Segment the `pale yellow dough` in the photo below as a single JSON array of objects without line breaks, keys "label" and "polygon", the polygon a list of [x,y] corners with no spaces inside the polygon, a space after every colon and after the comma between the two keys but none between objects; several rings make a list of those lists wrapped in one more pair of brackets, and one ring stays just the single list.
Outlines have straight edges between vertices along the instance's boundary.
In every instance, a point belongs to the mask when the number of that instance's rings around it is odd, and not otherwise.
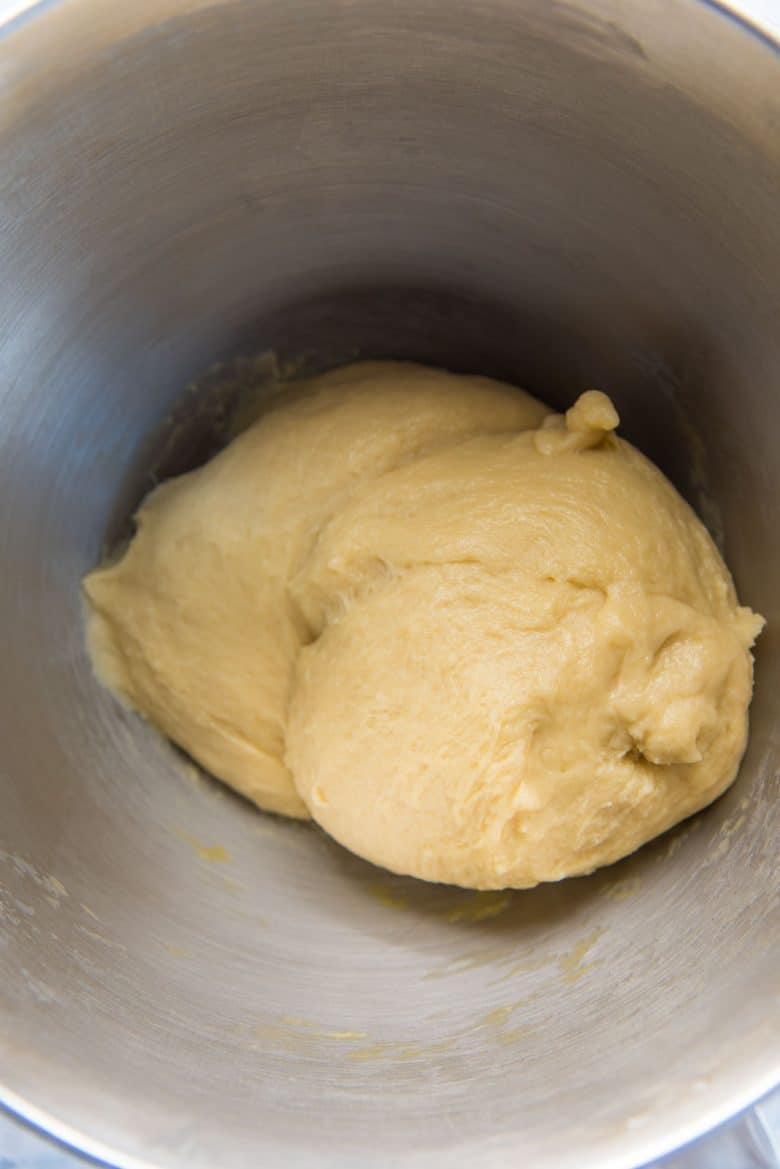
[{"label": "pale yellow dough", "polygon": [[202,764],[265,809],[313,819],[349,849],[396,872],[478,888],[523,887],[591,870],[617,859],[716,798],[733,781],[746,741],[752,674],[750,647],[764,622],[738,603],[728,571],[702,524],[657,468],[613,432],[619,421],[608,397],[589,391],[562,417],[526,395],[499,383],[397,363],[361,363],[303,382],[279,395],[262,417],[204,468],[158,487],[138,512],[138,532],[122,559],[87,576],[91,649],[100,677]]}]

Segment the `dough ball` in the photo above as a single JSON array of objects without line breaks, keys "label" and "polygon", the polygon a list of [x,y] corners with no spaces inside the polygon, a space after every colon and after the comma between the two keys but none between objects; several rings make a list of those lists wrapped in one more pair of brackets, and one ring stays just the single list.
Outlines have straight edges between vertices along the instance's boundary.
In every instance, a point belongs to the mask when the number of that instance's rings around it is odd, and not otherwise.
[{"label": "dough ball", "polygon": [[660,472],[629,445],[611,436],[618,417],[604,395],[585,395],[565,420],[556,416],[536,433],[468,439],[375,479],[326,526],[292,588],[314,638],[300,653],[287,730],[287,758],[301,794],[319,823],[346,847],[396,872],[478,888],[524,887],[592,870],[619,858],[710,802],[732,782],[744,749],[752,684],[750,647],[762,620],[738,606],[729,574],[702,525]]},{"label": "dough ball", "polygon": [[738,604],[730,574],[702,525],[660,471],[614,433],[619,418],[606,395],[589,391],[562,417],[511,387],[408,365],[372,362],[338,370],[280,393],[264,415],[207,466],[157,489],[138,513],[138,532],[121,561],[88,576],[85,585],[92,609],[90,640],[97,668],[109,685],[218,776],[268,810],[315,818],[326,831],[356,853],[397,872],[478,888],[523,887],[591,870],[617,859],[716,798],[734,778],[746,741],[752,674],[751,646],[763,620]]}]

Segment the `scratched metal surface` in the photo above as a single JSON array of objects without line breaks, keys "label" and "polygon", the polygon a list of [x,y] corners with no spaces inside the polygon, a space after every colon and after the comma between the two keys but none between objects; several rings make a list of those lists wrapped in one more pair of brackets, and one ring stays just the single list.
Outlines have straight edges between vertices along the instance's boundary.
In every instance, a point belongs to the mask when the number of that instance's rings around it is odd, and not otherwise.
[{"label": "scratched metal surface", "polygon": [[[172,0],[117,6],[94,0],[62,0],[7,32],[0,51],[0,255],[4,276],[0,313],[0,612],[2,616],[0,885],[0,1096],[49,1129],[125,1166],[244,1169],[262,1149],[263,1163],[307,1169],[502,1165],[524,1158],[538,1169],[627,1169],[720,1123],[778,1082],[776,689],[780,686],[777,413],[771,392],[780,358],[777,53],[710,6],[679,0],[518,3]],[[166,419],[182,386],[213,359],[250,343],[348,356],[350,345],[503,374],[560,403],[593,379],[615,395],[629,431],[722,529],[743,595],[771,621],[760,648],[751,750],[737,786],[715,808],[618,867],[591,878],[524,894],[477,896],[388,877],[346,855],[313,829],[258,816],[203,778],[95,686],[83,651],[78,581],[148,481],[148,436]]]},{"label": "scratched metal surface", "polygon": [[[776,1092],[744,1114],[688,1146],[654,1163],[649,1169],[778,1169],[780,1165],[780,1092]],[[97,1163],[54,1143],[51,1139],[25,1125],[11,1114],[0,1111],[0,1169],[80,1169]]]}]

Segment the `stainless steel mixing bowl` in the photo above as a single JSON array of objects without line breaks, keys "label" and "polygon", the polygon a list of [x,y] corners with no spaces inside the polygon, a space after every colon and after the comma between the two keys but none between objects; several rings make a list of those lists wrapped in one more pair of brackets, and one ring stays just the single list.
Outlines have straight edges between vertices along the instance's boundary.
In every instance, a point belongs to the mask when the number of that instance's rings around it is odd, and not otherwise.
[{"label": "stainless steel mixing bowl", "polygon": [[[690,0],[170,0],[52,0],[28,6],[2,28],[0,132],[0,640],[0,1058],[3,1099],[29,1118],[120,1165],[174,1169],[461,1167],[626,1168],[698,1134],[778,1082],[778,765],[780,761],[780,410],[780,77],[777,48],[714,5]],[[324,364],[358,353],[404,356],[506,376],[561,405],[590,384],[614,394],[629,432],[686,490],[724,543],[743,598],[769,618],[759,647],[751,745],[736,787],[715,807],[633,858],[596,876],[520,894],[475,895],[391,877],[347,855],[313,828],[260,815],[206,779],[95,684],[84,652],[79,581],[147,486],[152,440],[187,382],[219,357],[269,348]]]}]

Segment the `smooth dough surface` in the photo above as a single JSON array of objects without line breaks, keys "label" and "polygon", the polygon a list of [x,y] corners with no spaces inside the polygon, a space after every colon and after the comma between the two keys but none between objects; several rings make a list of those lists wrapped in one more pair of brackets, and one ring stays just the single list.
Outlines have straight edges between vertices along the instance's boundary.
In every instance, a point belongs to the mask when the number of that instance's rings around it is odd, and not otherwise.
[{"label": "smooth dough surface", "polygon": [[619,419],[608,397],[591,390],[562,417],[511,386],[400,363],[360,363],[299,384],[279,395],[262,417],[206,466],[156,489],[137,514],[137,534],[121,561],[91,573],[84,583],[91,606],[90,645],[99,674],[112,688],[216,775],[268,810],[313,819],[351,850],[396,872],[478,888],[522,887],[592,870],[624,855],[716,798],[733,781],[745,746],[752,681],[751,645],[764,622],[738,603],[728,570],[700,521],[656,467],[614,433]]}]

